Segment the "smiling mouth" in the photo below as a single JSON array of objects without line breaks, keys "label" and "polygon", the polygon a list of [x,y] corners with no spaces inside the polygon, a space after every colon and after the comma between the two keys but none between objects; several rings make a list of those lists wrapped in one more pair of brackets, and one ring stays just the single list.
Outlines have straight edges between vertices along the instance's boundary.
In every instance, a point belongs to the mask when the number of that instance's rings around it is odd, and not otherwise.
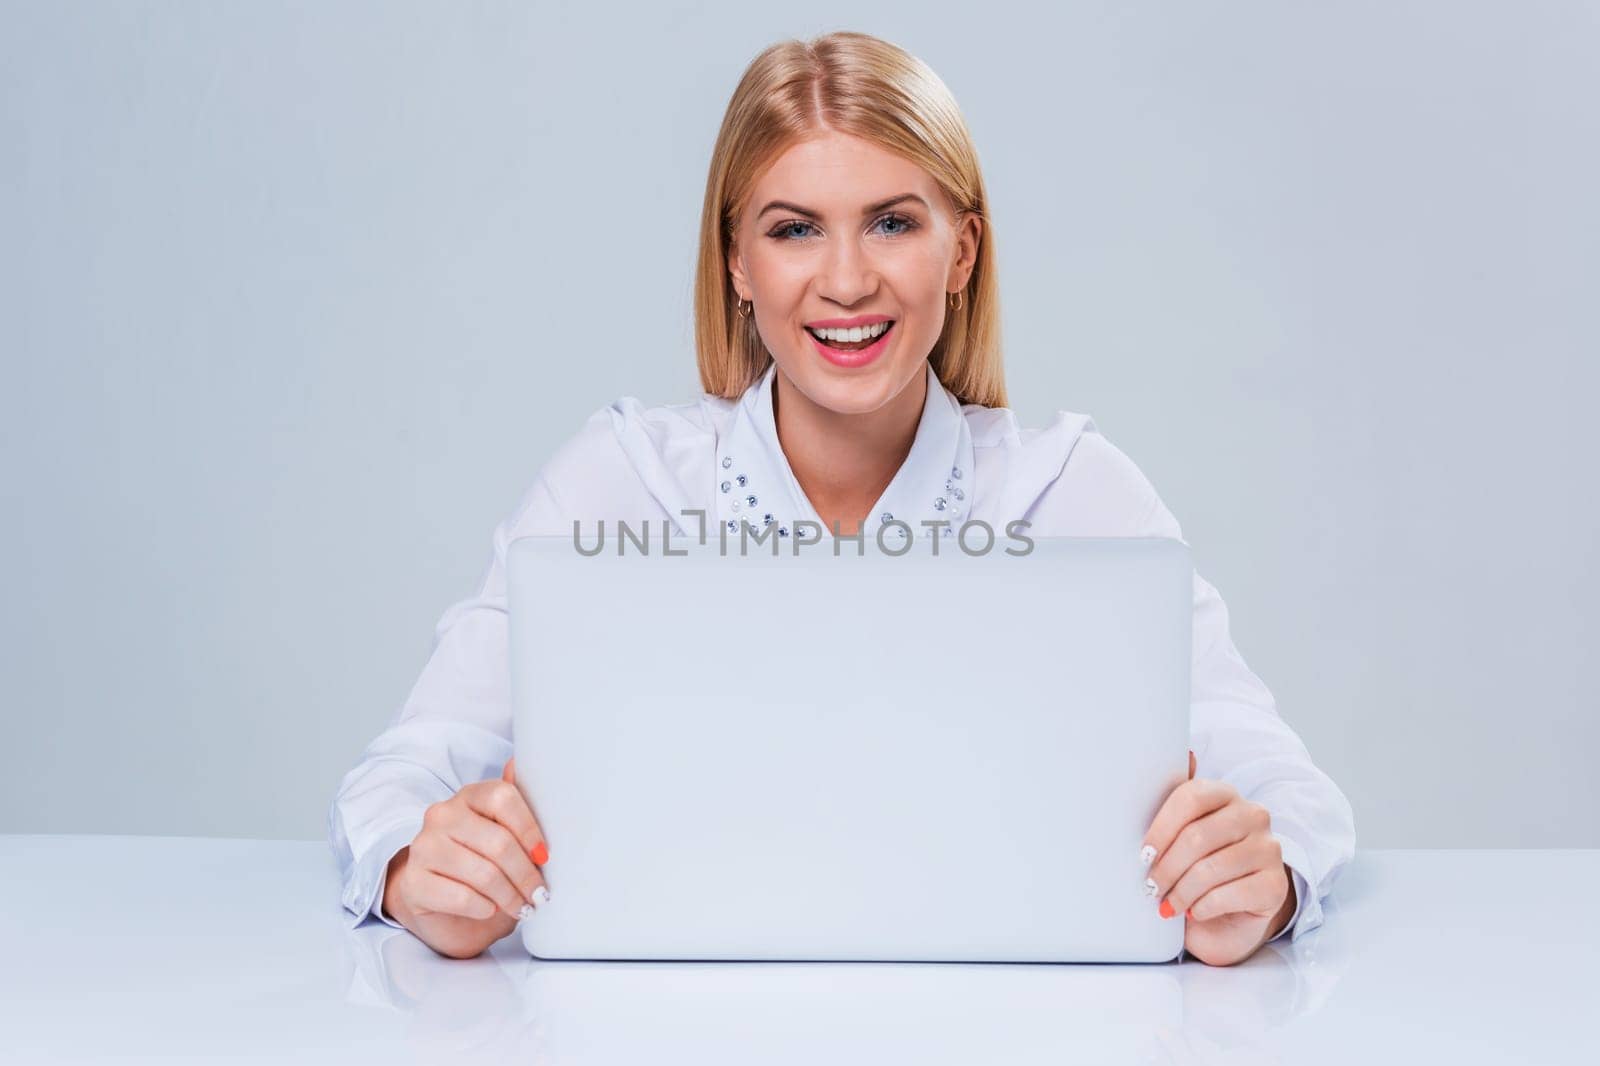
[{"label": "smiling mouth", "polygon": [[818,342],[836,350],[850,352],[862,350],[878,342],[891,333],[897,321],[892,319],[883,331],[875,337],[856,342],[836,341],[823,338],[808,327],[804,328]]}]

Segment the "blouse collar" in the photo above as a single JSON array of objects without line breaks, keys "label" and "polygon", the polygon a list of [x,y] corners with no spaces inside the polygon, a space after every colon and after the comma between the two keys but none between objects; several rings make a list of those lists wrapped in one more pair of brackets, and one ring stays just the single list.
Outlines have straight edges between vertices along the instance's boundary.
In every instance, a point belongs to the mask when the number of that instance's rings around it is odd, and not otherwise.
[{"label": "blouse collar", "polygon": [[[903,522],[914,537],[930,536],[933,528],[921,525],[924,520],[950,522],[940,530],[946,536],[967,517],[972,498],[973,446],[970,429],[959,400],[942,385],[930,363],[925,364],[927,387],[924,405],[910,452],[864,521],[862,533],[875,536],[879,527],[894,522],[884,534],[884,542],[892,544],[907,534]],[[737,533],[743,520],[757,529],[773,524],[780,538],[790,537],[795,519],[807,519],[823,529],[824,536],[833,536],[798,484],[777,436],[773,403],[777,365],[773,362],[740,398],[732,426],[717,450],[717,511],[719,520],[730,533]]]}]

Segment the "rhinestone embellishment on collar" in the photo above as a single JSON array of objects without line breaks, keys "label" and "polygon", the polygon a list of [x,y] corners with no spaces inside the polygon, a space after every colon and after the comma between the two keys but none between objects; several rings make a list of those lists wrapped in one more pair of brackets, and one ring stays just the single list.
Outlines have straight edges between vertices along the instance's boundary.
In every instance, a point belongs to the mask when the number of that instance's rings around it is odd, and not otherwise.
[{"label": "rhinestone embellishment on collar", "polygon": [[[720,481],[719,488],[722,493],[729,494],[735,485],[741,488],[747,488],[750,480],[743,472],[735,472],[730,480]],[[740,512],[746,505],[753,510],[759,504],[758,495],[751,493],[731,501],[731,509],[735,512]],[[742,519],[737,520],[729,519],[725,524],[728,532],[739,532],[740,523],[747,520]],[[763,527],[770,526],[776,519],[771,513],[763,513],[761,523]],[[733,457],[724,455],[721,461],[721,467],[726,470],[733,467]],[[779,525],[777,533],[781,537],[789,537],[789,531],[786,525]],[[752,528],[755,528],[753,522],[749,522]]]},{"label": "rhinestone embellishment on collar", "polygon": [[[931,536],[937,527],[942,536],[949,536],[961,513],[965,493],[953,482],[964,477],[960,467],[952,467],[950,479],[945,482],[946,496],[937,496],[932,503],[932,511],[943,516],[946,524],[941,527],[922,526],[922,536]],[[735,472],[730,480],[722,480],[719,485],[720,492],[730,494],[735,486],[749,488],[749,479],[743,472]],[[753,510],[759,504],[758,495],[751,493],[739,498],[732,499],[730,505],[733,512],[740,513],[746,506]],[[889,510],[879,514],[880,525],[886,525],[896,519]],[[743,519],[728,519],[725,527],[731,532],[737,532]],[[770,525],[776,520],[771,513],[762,513],[762,527]],[[733,468],[732,456],[722,456],[721,467],[726,470]],[[786,537],[790,534],[787,525],[779,525],[778,532],[779,537]],[[900,537],[905,537],[904,529],[896,528],[891,532]],[[750,525],[755,528],[753,520]]]}]

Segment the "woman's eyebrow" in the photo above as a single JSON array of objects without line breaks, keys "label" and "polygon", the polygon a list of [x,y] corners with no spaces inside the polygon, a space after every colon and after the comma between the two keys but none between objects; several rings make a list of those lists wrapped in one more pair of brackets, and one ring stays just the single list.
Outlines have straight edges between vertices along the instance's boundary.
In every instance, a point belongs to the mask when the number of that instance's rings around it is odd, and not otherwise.
[{"label": "woman's eyebrow", "polygon": [[[813,219],[821,219],[821,214],[809,208],[783,201],[775,200],[768,203],[757,215],[758,219],[770,211],[776,209],[786,210]],[[927,210],[927,203],[923,198],[913,193],[904,193],[870,205],[862,209],[862,215],[871,214],[907,200],[915,200]]]}]

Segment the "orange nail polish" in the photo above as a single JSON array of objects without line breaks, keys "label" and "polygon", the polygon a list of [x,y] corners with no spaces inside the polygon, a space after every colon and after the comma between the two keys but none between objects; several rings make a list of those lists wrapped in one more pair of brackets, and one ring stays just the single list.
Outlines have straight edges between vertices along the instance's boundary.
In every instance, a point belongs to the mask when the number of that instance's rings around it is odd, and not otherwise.
[{"label": "orange nail polish", "polygon": [[1185,915],[1187,919],[1193,920],[1192,908],[1185,910]]},{"label": "orange nail polish", "polygon": [[1175,913],[1174,909],[1169,901],[1164,898],[1161,902],[1159,908],[1159,913],[1163,919],[1169,919],[1173,917]]},{"label": "orange nail polish", "polygon": [[548,849],[545,842],[541,841],[531,852],[532,861],[537,865],[542,865],[546,863],[548,858]]}]

